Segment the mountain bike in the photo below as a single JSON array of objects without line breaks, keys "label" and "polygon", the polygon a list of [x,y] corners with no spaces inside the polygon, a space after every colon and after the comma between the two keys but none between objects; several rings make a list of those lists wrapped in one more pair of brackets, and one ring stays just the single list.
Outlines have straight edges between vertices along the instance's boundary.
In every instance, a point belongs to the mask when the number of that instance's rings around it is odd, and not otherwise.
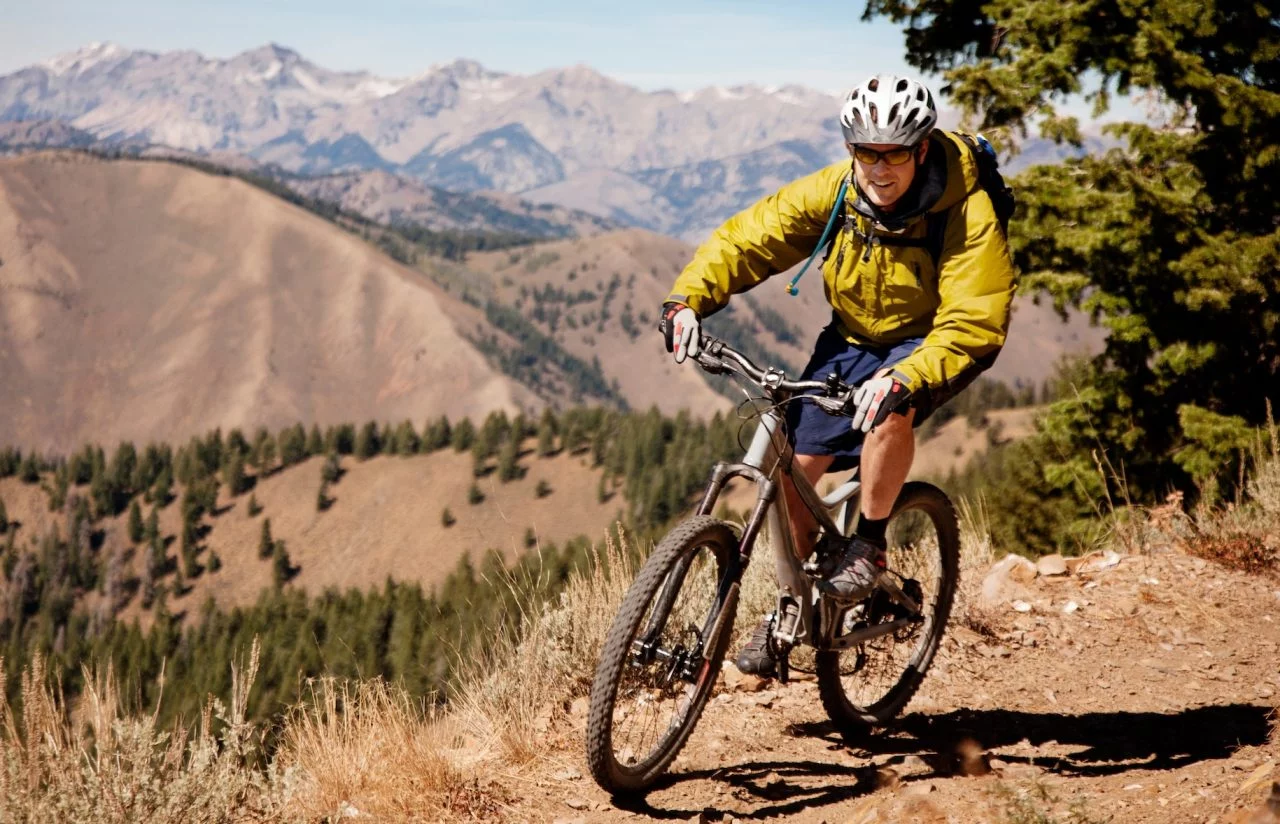
[{"label": "mountain bike", "polygon": [[[954,507],[941,489],[923,482],[907,482],[893,508],[888,529],[887,568],[874,592],[860,603],[843,605],[823,595],[814,584],[831,571],[859,510],[858,474],[823,498],[792,465],[793,453],[785,433],[783,409],[790,402],[815,402],[830,414],[843,414],[852,389],[833,375],[822,381],[792,381],[775,368],[762,369],[720,340],[705,337],[697,363],[709,373],[741,375],[760,388],[765,404],[756,407],[759,423],[741,463],[717,463],[696,513],[676,526],[658,544],[629,588],[606,636],[591,688],[586,741],[589,768],[600,786],[616,795],[644,792],[665,772],[690,736],[715,686],[732,633],[744,574],[762,530],[775,550],[779,595],[770,622],[770,646],[783,684],[789,679],[791,652],[800,645],[812,646],[814,671],[823,707],[842,734],[851,738],[892,719],[904,709],[924,678],[942,638],[958,580],[959,531]],[[786,473],[822,530],[814,551],[803,562],[797,558],[780,482]],[[741,528],[711,516],[725,484],[739,477],[755,484],[757,500]]]}]

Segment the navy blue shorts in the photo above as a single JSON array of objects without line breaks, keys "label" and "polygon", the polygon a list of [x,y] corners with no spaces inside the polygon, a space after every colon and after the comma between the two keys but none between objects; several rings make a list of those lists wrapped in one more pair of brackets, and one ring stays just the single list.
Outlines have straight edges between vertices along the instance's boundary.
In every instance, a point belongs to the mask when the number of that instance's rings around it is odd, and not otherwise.
[{"label": "navy blue shorts", "polygon": [[[849,343],[833,322],[823,329],[816,342],[813,354],[802,375],[802,380],[821,380],[834,371],[845,382],[855,386],[874,376],[880,369],[900,363],[922,344],[923,337],[911,338],[897,344],[882,347]],[[787,406],[786,416],[788,431],[797,454],[836,456],[830,471],[836,472],[849,469],[856,465],[865,434],[852,429],[850,417],[828,415],[812,402],[794,401]]]}]

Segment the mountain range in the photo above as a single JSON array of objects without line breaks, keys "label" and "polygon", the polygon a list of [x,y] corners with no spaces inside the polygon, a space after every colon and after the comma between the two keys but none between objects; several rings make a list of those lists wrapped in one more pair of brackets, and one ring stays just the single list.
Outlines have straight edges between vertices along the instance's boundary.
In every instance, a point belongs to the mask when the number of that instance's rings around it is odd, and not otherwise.
[{"label": "mountain range", "polygon": [[612,221],[695,240],[740,207],[783,182],[841,157],[836,96],[798,86],[709,88],[694,92],[642,91],[581,65],[524,76],[491,71],[467,59],[436,66],[413,78],[388,79],[361,72],[334,72],[274,43],[227,59],[212,59],[191,51],[151,52],[107,44],[92,45],[0,77],[0,121],[58,121],[103,141],[157,144],[198,153],[236,153],[295,173],[318,174],[379,169],[452,191],[496,190],[591,211]]}]

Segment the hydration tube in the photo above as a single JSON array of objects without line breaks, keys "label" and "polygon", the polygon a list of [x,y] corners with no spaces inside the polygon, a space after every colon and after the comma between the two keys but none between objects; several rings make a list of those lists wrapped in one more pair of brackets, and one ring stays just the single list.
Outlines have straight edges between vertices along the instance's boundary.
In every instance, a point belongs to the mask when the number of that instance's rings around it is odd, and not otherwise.
[{"label": "hydration tube", "polygon": [[786,293],[795,297],[798,293],[798,282],[805,273],[819,253],[825,246],[838,217],[844,202],[849,182],[847,175],[840,186],[834,206],[824,231],[814,250],[802,268],[790,281],[785,288]]}]

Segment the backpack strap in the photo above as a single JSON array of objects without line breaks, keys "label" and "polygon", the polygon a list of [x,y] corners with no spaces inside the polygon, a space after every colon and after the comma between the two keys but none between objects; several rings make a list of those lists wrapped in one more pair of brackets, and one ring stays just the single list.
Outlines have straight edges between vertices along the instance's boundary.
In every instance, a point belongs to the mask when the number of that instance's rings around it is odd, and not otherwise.
[{"label": "backpack strap", "polygon": [[950,209],[939,212],[930,212],[925,216],[926,230],[924,237],[900,237],[892,235],[875,235],[869,238],[862,238],[868,246],[875,244],[900,247],[923,248],[927,250],[936,270],[939,265],[943,249],[947,221],[950,213]]}]

